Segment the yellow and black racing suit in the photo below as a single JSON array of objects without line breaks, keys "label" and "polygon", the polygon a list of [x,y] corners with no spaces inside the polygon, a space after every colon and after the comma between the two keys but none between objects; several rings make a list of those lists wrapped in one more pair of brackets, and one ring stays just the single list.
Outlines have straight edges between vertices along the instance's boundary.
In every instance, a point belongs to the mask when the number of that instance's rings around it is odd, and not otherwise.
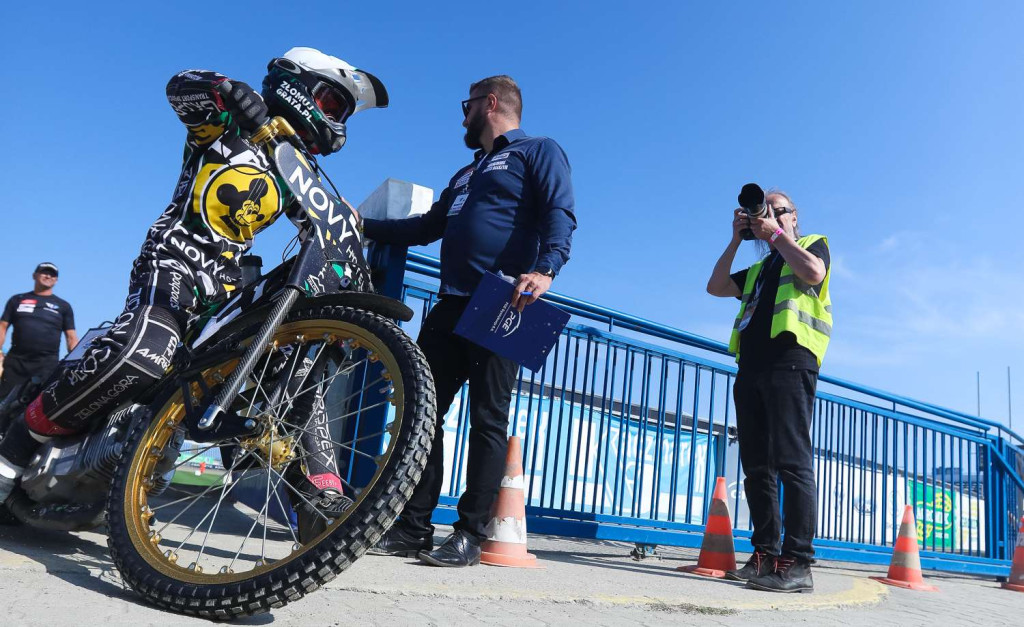
[{"label": "yellow and black racing suit", "polygon": [[59,366],[44,385],[42,392],[25,411],[28,428],[39,436],[77,433],[124,401],[135,397],[162,377],[199,304],[208,305],[224,300],[239,285],[241,274],[236,259],[251,246],[254,235],[275,221],[294,200],[276,179],[270,163],[259,149],[243,137],[214,86],[226,77],[211,71],[191,70],[176,74],[167,85],[167,99],[188,130],[182,170],[169,205],[152,226],[132,269],[125,307],[105,336],[95,341],[80,360]]}]

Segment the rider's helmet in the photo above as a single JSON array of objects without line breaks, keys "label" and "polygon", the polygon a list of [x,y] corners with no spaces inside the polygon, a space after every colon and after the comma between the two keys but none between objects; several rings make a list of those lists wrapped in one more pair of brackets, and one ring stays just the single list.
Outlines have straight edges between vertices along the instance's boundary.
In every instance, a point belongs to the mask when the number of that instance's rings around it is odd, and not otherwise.
[{"label": "rider's helmet", "polygon": [[346,121],[353,113],[369,108],[388,106],[388,94],[380,80],[367,72],[355,68],[342,60],[308,47],[294,47],[282,57],[273,59],[268,66],[268,73],[263,82],[262,94],[271,114],[283,116],[293,126],[313,153],[326,155],[340,150],[346,140]]}]

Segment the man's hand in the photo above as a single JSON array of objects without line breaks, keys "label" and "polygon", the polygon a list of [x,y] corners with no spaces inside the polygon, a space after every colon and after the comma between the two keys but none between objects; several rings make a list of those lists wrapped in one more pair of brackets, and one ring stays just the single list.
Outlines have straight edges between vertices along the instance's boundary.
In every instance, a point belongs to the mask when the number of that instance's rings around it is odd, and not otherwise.
[{"label": "man's hand", "polygon": [[247,84],[241,81],[232,81],[230,94],[222,94],[225,107],[235,120],[239,127],[247,131],[253,131],[257,128],[267,119],[268,108],[261,96],[257,93]]},{"label": "man's hand", "polygon": [[732,241],[735,243],[742,241],[741,231],[746,228],[750,228],[750,221],[747,213],[743,208],[739,208],[734,211],[734,218],[732,224]]},{"label": "man's hand", "polygon": [[[524,310],[525,306],[532,304],[538,300],[541,296],[549,290],[553,279],[544,274],[533,272],[534,273],[523,274],[519,276],[513,295],[511,303],[520,313]],[[529,295],[523,294],[530,291]]]},{"label": "man's hand", "polygon": [[780,227],[779,223],[772,215],[762,218],[750,218],[750,227],[753,233],[756,238],[765,241],[769,241],[771,237]]}]

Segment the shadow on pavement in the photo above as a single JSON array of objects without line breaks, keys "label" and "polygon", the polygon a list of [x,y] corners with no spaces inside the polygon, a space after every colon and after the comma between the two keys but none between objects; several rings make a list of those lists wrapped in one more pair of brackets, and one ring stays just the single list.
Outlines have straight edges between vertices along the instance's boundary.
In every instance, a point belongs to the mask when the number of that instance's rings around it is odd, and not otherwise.
[{"label": "shadow on pavement", "polygon": [[[176,614],[144,602],[123,584],[119,574],[110,559],[101,535],[90,534],[92,538],[69,533],[34,529],[26,526],[0,526],[0,548],[31,560],[43,566],[47,573],[83,589],[98,593],[109,598],[117,598],[171,615]],[[273,614],[268,613],[229,622],[229,624],[248,625],[265,625],[274,622]]]},{"label": "shadow on pavement", "polygon": [[[633,560],[627,555],[617,556],[604,553],[589,553],[536,549],[529,550],[541,560],[628,572],[674,578],[686,578],[686,574],[675,570],[676,566],[692,563],[696,563],[696,559],[691,560],[669,559],[650,559],[639,561]],[[721,580],[727,583],[736,583],[743,586],[742,582],[734,582]]]},{"label": "shadow on pavement", "polygon": [[104,546],[70,533],[39,530],[24,526],[5,526],[0,529],[0,545],[6,550],[32,560],[45,567],[46,572],[79,587],[113,597],[135,600],[130,591],[124,588]]}]

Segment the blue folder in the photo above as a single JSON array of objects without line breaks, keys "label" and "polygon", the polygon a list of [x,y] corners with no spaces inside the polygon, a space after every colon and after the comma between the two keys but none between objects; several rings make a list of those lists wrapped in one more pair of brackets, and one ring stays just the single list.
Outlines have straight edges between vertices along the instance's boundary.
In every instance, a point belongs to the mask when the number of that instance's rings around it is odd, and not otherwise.
[{"label": "blue folder", "polygon": [[501,356],[512,360],[533,371],[540,371],[547,357],[571,315],[544,301],[538,301],[526,307],[521,314],[510,304],[515,287],[495,274],[487,272],[474,292],[455,329],[455,333]]}]

